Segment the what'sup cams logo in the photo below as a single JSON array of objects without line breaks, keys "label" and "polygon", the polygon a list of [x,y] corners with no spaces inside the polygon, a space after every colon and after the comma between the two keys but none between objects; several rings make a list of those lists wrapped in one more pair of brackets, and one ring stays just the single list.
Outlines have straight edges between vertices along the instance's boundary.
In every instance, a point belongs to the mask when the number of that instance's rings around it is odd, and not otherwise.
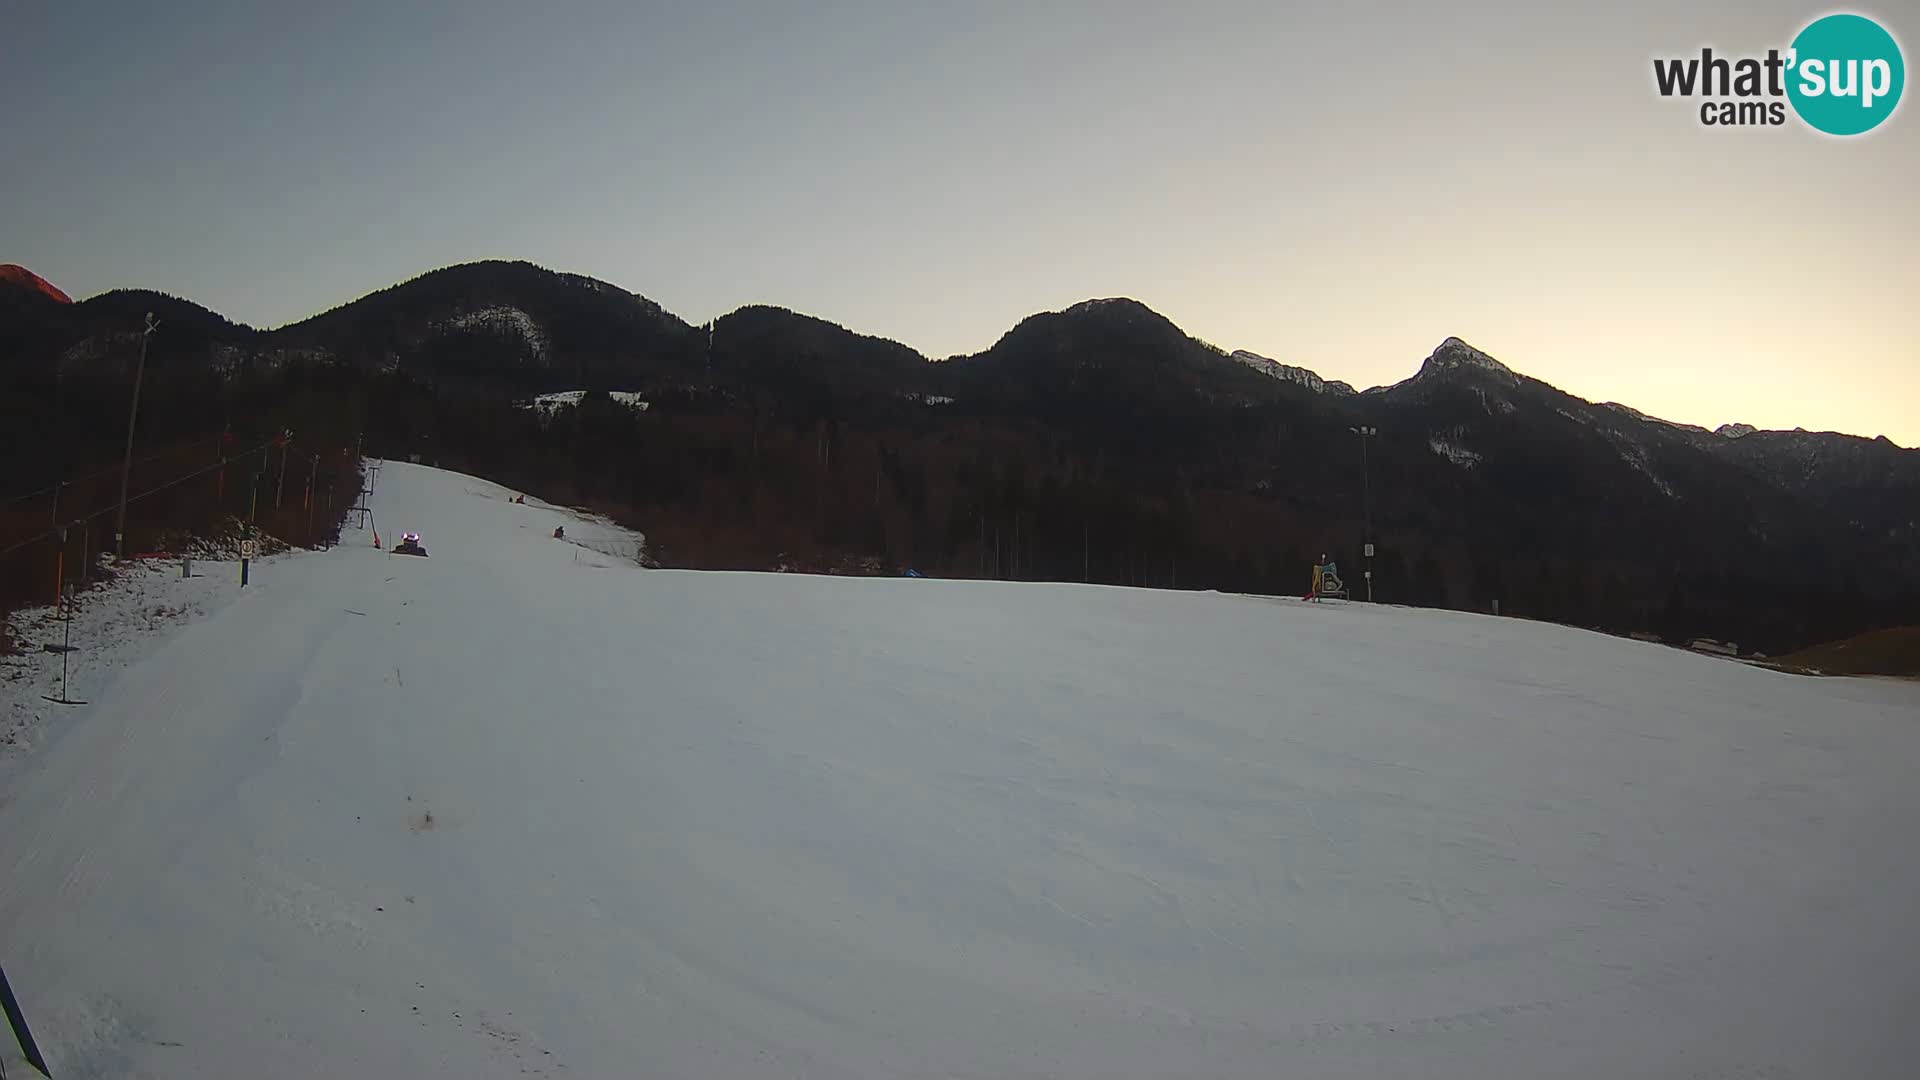
[{"label": "what'sup cams logo", "polygon": [[1799,32],[1785,51],[1770,48],[1765,57],[1728,58],[1704,47],[1698,57],[1658,58],[1653,61],[1655,84],[1662,97],[1702,98],[1698,111],[1699,122],[1706,127],[1786,125],[1789,111],[1813,129],[1834,136],[1858,136],[1879,127],[1895,112],[1906,82],[1903,55],[1892,34],[1872,19],[1856,14],[1830,14],[1812,21]]}]

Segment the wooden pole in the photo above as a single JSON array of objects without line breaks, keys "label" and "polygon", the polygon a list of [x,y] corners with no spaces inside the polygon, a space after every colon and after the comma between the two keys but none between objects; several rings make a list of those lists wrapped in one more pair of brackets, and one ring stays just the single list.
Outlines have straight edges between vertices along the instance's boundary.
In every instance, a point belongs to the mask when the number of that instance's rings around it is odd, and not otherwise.
[{"label": "wooden pole", "polygon": [[61,605],[61,589],[64,578],[64,556],[65,536],[64,531],[59,528],[59,515],[58,511],[60,492],[64,481],[59,481],[54,487],[52,503],[51,522],[56,542],[56,583],[55,606],[57,612]]}]

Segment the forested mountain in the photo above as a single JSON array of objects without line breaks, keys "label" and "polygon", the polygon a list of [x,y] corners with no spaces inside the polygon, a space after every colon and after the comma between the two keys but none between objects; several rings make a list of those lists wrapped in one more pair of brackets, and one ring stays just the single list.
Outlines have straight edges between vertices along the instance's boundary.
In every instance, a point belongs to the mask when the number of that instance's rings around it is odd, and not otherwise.
[{"label": "forested mountain", "polygon": [[[1335,555],[1364,595],[1360,546],[1371,519],[1378,599],[1515,613],[1611,629],[1723,637],[1770,652],[1920,617],[1920,451],[1838,434],[1690,428],[1564,394],[1453,338],[1441,343],[1404,382],[1360,392],[1301,367],[1201,343],[1134,299],[1099,299],[1025,319],[983,353],[940,360],[779,307],[749,306],[698,327],[604,281],[492,261],[438,270],[287,327],[261,332],[164,294],[126,291],[63,305],[44,291],[0,279],[0,353],[9,410],[29,410],[58,390],[73,399],[5,439],[26,484],[66,467],[50,447],[84,399],[93,451],[110,447],[146,311],[159,317],[148,365],[161,388],[154,432],[232,426],[239,386],[269,398],[318,381],[356,399],[369,453],[417,455],[561,499],[593,504],[648,531],[663,562],[699,567],[828,569],[1098,581],[1167,587],[1300,592],[1313,556]],[[576,409],[520,408],[532,394],[592,390]],[[610,389],[638,394],[645,410],[608,399]]]}]

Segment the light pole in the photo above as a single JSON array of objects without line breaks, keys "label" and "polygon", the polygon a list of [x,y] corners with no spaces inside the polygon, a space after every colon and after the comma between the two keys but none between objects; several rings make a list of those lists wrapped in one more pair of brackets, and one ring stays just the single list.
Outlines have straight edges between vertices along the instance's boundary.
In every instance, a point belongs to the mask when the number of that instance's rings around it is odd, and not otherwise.
[{"label": "light pole", "polygon": [[1369,602],[1373,602],[1372,572],[1371,568],[1374,550],[1371,538],[1370,501],[1370,476],[1367,451],[1367,442],[1378,435],[1378,427],[1360,426],[1349,429],[1360,436],[1362,452],[1363,478],[1363,552],[1366,563],[1365,575]]},{"label": "light pole", "polygon": [[140,392],[149,339],[159,324],[148,311],[143,332],[130,410],[120,499],[115,530],[115,559],[124,559],[124,531],[132,454]]}]

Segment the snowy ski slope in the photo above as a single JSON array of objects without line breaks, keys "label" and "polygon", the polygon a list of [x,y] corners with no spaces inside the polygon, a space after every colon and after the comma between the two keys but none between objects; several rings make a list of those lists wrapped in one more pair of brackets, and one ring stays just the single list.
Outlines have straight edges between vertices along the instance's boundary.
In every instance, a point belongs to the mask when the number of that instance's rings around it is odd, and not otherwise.
[{"label": "snowy ski slope", "polygon": [[0,954],[60,1080],[89,1077],[1619,1077],[1901,1077],[1920,1064],[1920,784],[1920,685],[1806,678],[1552,626],[1458,614],[1113,588],[649,571],[549,535],[568,515],[468,477],[390,462],[373,497],[383,535],[421,531],[432,558],[389,557],[358,536],[331,552],[281,558],[103,682],[0,775]]}]

